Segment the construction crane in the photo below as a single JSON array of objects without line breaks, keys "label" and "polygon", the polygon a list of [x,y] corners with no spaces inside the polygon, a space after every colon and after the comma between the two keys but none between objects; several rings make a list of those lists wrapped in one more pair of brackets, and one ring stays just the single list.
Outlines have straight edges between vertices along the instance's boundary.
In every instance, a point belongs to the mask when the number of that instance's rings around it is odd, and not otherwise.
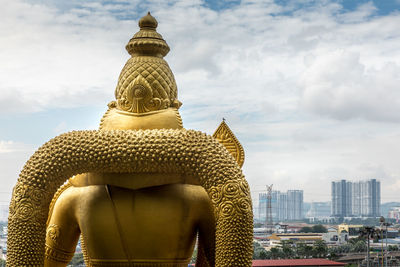
[{"label": "construction crane", "polygon": [[273,227],[274,229],[272,214],[272,188],[273,184],[269,185],[267,185],[267,196],[266,215],[266,220],[265,225],[267,232],[267,234],[269,234],[273,233]]}]

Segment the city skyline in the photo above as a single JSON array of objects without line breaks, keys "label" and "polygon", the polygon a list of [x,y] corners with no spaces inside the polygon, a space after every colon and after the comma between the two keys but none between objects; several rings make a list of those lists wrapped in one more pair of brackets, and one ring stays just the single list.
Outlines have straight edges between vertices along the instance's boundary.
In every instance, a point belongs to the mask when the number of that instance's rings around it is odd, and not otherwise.
[{"label": "city skyline", "polygon": [[178,97],[183,103],[181,113],[185,128],[200,130],[212,135],[223,117],[246,150],[243,171],[251,187],[254,205],[267,184],[274,184],[276,190],[285,191],[295,188],[304,191],[304,202],[329,200],[329,184],[331,180],[346,178],[380,179],[382,187],[382,202],[397,201],[400,184],[400,167],[397,160],[400,149],[400,94],[397,86],[400,76],[400,35],[398,28],[400,21],[400,3],[396,1],[352,1],[201,1],[92,1],[17,0],[5,1],[0,12],[3,27],[0,28],[0,204],[10,201],[12,188],[25,162],[39,146],[60,133],[73,130],[96,129],[113,95],[119,73],[128,56],[123,47],[137,30],[137,20],[149,10],[160,23],[159,31],[172,49],[166,59],[175,75],[178,87]]}]

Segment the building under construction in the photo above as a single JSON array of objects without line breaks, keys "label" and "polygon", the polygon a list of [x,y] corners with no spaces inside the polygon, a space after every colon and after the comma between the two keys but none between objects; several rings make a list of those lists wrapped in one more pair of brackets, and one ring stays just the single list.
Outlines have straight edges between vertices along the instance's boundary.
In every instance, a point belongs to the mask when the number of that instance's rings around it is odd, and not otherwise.
[{"label": "building under construction", "polygon": [[[271,202],[271,213],[273,222],[279,222],[288,221],[299,220],[303,219],[304,214],[303,209],[303,190],[288,190],[287,192],[283,192],[272,190],[270,204]],[[268,198],[268,193],[259,193],[259,214],[258,219],[262,222],[267,222]]]}]

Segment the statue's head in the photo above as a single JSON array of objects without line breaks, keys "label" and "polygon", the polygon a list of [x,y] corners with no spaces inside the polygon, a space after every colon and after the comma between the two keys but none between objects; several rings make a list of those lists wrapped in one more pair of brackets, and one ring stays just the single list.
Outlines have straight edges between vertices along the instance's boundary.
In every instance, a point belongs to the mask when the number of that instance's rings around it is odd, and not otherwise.
[{"label": "statue's head", "polygon": [[131,56],[121,71],[115,93],[116,100],[109,103],[109,108],[103,117],[100,125],[100,129],[170,129],[177,129],[182,128],[182,121],[178,111],[181,103],[177,98],[177,86],[172,72],[167,63],[163,58],[169,51],[169,46],[163,38],[156,30],[158,24],[155,18],[148,14],[139,20],[140,31],[136,33],[126,46],[126,49]]}]

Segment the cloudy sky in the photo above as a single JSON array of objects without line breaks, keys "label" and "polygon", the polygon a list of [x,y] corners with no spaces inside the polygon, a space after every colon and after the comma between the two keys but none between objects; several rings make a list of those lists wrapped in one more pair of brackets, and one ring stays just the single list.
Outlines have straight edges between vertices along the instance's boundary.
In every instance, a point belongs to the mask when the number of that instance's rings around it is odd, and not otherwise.
[{"label": "cloudy sky", "polygon": [[303,189],[305,201],[330,201],[330,181],[340,179],[355,180],[377,178],[382,182],[382,202],[399,201],[400,181],[400,0],[371,1],[355,0],[333,1],[316,0],[218,1],[211,0],[139,1],[112,1],[0,0],[0,204],[9,201],[11,190],[24,163],[38,147],[49,139],[63,132],[84,129],[96,129],[100,119],[113,95],[119,73],[129,56],[123,47],[138,29],[137,20],[150,10],[159,22],[158,30],[172,49],[166,58],[175,75],[179,91],[179,98],[183,103],[181,111],[185,127],[205,131],[211,135],[224,117],[245,148],[246,156],[244,172],[251,186],[256,207],[257,195],[270,183],[278,190]]}]

